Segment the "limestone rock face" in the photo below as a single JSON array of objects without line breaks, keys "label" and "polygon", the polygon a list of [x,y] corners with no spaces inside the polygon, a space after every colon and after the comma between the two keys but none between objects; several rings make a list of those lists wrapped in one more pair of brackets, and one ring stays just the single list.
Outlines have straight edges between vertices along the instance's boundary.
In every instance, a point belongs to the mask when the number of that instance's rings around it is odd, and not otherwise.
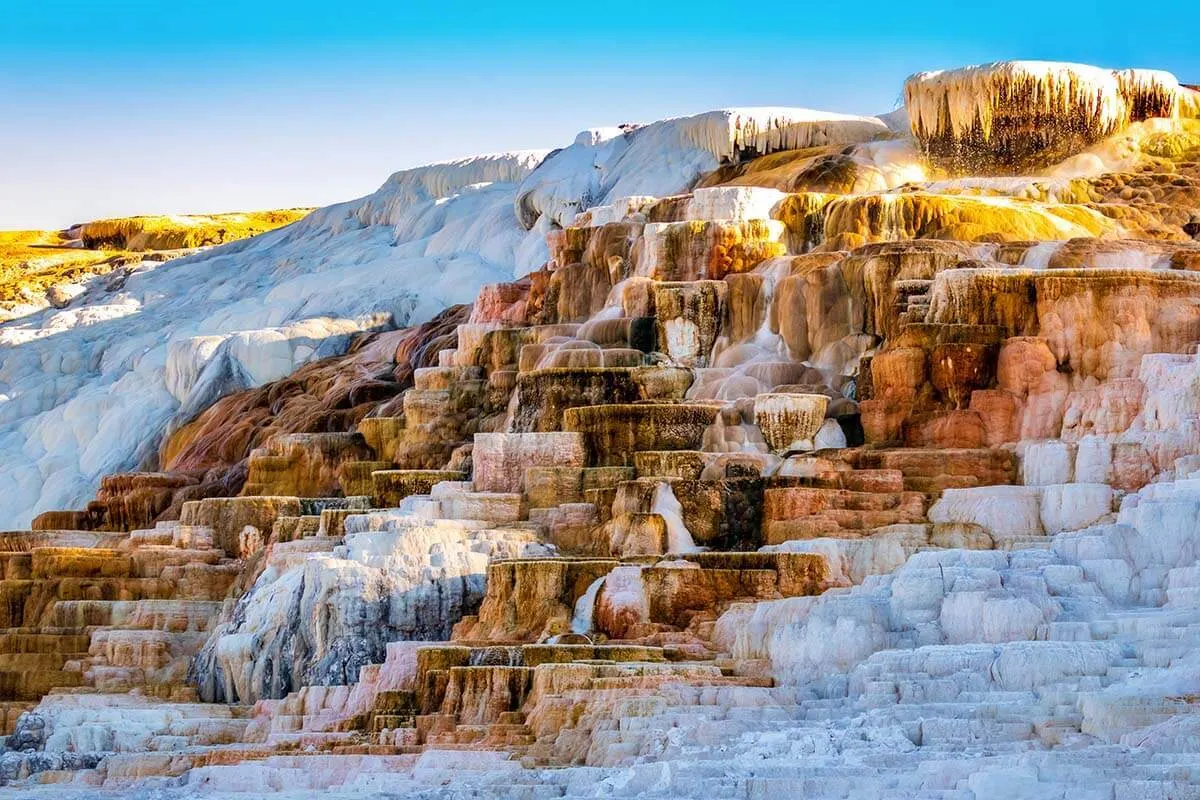
[{"label": "limestone rock face", "polygon": [[527,433],[518,434],[496,433],[477,435],[472,455],[475,487],[482,491],[519,491],[524,485],[525,469],[538,466],[584,466],[585,458],[584,438],[579,434],[571,432]]},{"label": "limestone rock face", "polygon": [[574,561],[538,559],[522,561],[506,561],[494,564],[488,570],[487,591],[477,617],[468,618],[455,627],[453,639],[461,641],[491,641],[506,642],[539,641],[545,636],[568,632],[576,601],[582,597],[590,584],[613,568],[617,562],[602,560],[588,560]]},{"label": "limestone rock face", "polygon": [[[204,527],[212,530],[214,545],[233,556],[242,557],[250,555],[262,545],[276,518],[280,516],[299,516],[301,508],[299,499],[292,497],[255,497],[213,498],[185,503],[180,521],[183,526]],[[261,535],[257,538],[243,536],[247,528],[252,528]],[[257,546],[250,544],[257,541]]]},{"label": "limestone rock face", "polygon": [[1115,236],[1122,230],[1117,223],[1097,211],[1082,205],[1038,206],[1012,201],[918,193],[913,194],[852,196],[831,201],[826,208],[825,235],[835,240],[851,238],[856,241],[874,242],[901,239],[944,239],[970,242],[980,240],[1022,241],[1084,237]]},{"label": "limestone rock face", "polygon": [[[692,221],[652,223],[643,230],[640,253],[636,266],[636,275],[662,281],[694,281],[704,279],[723,279],[726,275],[748,272],[767,258],[784,254],[785,248],[781,242],[785,229],[783,223],[768,219],[764,216],[742,222],[716,222],[712,217]],[[703,213],[709,209],[697,209]]]},{"label": "limestone rock face", "polygon": [[415,495],[429,494],[436,484],[447,481],[459,481],[466,477],[464,473],[448,470],[395,470],[385,469],[374,469],[371,473],[371,494],[375,501],[376,506],[388,508],[399,506],[405,498]]},{"label": "limestone rock face", "polygon": [[659,284],[655,296],[658,324],[658,347],[676,363],[685,367],[707,366],[724,318],[728,285],[722,281],[694,281],[689,283]]},{"label": "limestone rock face", "polygon": [[[187,473],[163,473],[135,472],[110,475],[103,478],[96,499],[68,526],[102,530],[127,531],[150,527],[162,516],[169,512],[177,496],[200,482]],[[31,525],[32,529],[63,527],[49,524],[50,518],[44,516]]]},{"label": "limestone rock face", "polygon": [[33,529],[0,533],[0,798],[107,793],[362,797],[722,796],[905,797],[1189,797],[1200,773],[1193,716],[1200,628],[1200,260],[1200,94],[1163,73],[1010,62],[912,77],[904,110],[868,119],[790,109],[740,109],[589,132],[551,155],[497,155],[399,173],[380,192],[250,243],[156,270],[126,269],[65,299],[54,313],[0,324],[0,485],[15,517],[39,509]]},{"label": "limestone rock face", "polygon": [[[571,408],[613,402],[633,402],[643,397],[643,390],[635,378],[633,368],[621,367],[593,367],[585,369],[557,368],[536,370],[519,374],[510,428],[515,432],[549,432],[561,430],[564,410]],[[596,352],[585,350],[572,352]]]},{"label": "limestone rock face", "polygon": [[564,428],[577,434],[584,443],[589,462],[596,466],[632,466],[634,452],[645,451],[696,449],[707,430],[721,414],[720,405],[693,403],[662,404],[661,403],[629,405],[598,405],[570,409],[564,415]]},{"label": "limestone rock face", "polygon": [[[1000,271],[966,269],[941,274],[933,286],[929,322],[958,321],[971,324],[998,325],[1013,336],[1044,335],[1058,362],[1074,364],[1081,377],[1092,376],[1100,379],[1126,377],[1134,373],[1142,355],[1153,352],[1182,352],[1196,328],[1196,287],[1188,273],[1160,274],[1122,270]],[[1138,321],[1132,327],[1107,325],[1102,321],[1119,317]],[[1150,325],[1150,318],[1160,314],[1168,322],[1164,325]]]},{"label": "limestone rock face", "polygon": [[783,596],[801,596],[820,591],[824,584],[825,566],[823,557],[809,554],[762,554],[721,557],[721,554],[700,554],[685,561],[662,561],[641,571],[649,604],[650,621],[662,622],[685,628],[695,614],[714,610],[724,610],[727,603],[735,599]]},{"label": "limestone rock face", "polygon": [[615,637],[627,637],[640,627],[665,625],[685,628],[714,610],[722,611],[736,600],[803,596],[819,592],[826,586],[827,572],[824,557],[802,553],[748,554],[698,553],[671,560],[663,560],[644,567],[621,566],[611,570],[599,585],[594,601],[592,627]]},{"label": "limestone rock face", "polygon": [[812,449],[812,442],[824,421],[828,399],[825,395],[772,393],[759,395],[755,398],[754,411],[755,422],[761,430],[772,450],[779,452],[795,449]]},{"label": "limestone rock face", "polygon": [[780,334],[787,346],[788,353],[795,359],[804,359],[849,336],[864,332],[863,297],[851,294],[847,273],[841,266],[845,253],[823,253],[793,258],[788,275],[780,279],[775,289],[770,318],[771,328]]},{"label": "limestone rock face", "polygon": [[[644,546],[652,542],[661,542],[661,549],[646,550],[644,554],[678,553],[697,545],[727,549],[752,548],[761,539],[762,501],[764,483],[755,468],[750,475],[734,471],[735,477],[713,477],[697,474],[694,478],[671,476],[666,481],[655,477],[642,477],[617,483],[611,508],[612,514],[600,538],[609,540],[614,549],[620,543],[627,548],[632,541]],[[653,535],[660,530],[664,537],[660,540]],[[612,555],[634,555],[615,550]]]},{"label": "limestone rock face", "polygon": [[322,497],[335,495],[340,491],[339,474],[341,466],[347,462],[369,460],[372,454],[361,433],[341,434],[293,434],[271,438],[265,447],[252,451],[249,458],[247,481],[242,493],[249,496],[278,495],[304,497]]}]

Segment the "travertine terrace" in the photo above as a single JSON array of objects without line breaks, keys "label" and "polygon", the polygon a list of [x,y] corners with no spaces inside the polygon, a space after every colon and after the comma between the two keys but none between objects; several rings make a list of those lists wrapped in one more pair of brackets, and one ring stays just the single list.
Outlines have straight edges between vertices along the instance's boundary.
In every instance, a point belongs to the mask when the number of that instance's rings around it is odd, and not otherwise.
[{"label": "travertine terrace", "polygon": [[484,156],[397,173],[372,196],[322,210],[281,230],[128,275],[1,328],[0,481],[10,530],[0,534],[4,623],[0,632],[1,796],[637,797],[1180,798],[1200,796],[1200,96],[1164,72],[1017,61],[913,76],[904,87],[905,107],[876,119],[785,108],[736,109],[584,133],[562,150]]}]

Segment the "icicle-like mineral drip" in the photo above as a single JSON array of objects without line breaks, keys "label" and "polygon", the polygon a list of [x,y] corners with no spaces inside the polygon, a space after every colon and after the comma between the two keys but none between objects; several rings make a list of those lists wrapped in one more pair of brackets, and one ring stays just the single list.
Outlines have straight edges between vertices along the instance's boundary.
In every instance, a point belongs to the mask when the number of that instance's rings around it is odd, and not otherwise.
[{"label": "icicle-like mineral drip", "polygon": [[1046,241],[1031,245],[1021,258],[1021,266],[1033,269],[1044,269],[1048,268],[1050,261],[1063,245],[1063,241]]},{"label": "icicle-like mineral drip", "polygon": [[1115,72],[1122,96],[1127,106],[1130,121],[1139,121],[1151,118],[1175,118],[1180,115],[1183,90],[1175,77],[1170,73],[1159,70],[1137,69],[1126,69]]},{"label": "icicle-like mineral drip", "polygon": [[1023,170],[1052,164],[1077,153],[1139,121],[1154,118],[1175,118],[1193,115],[1196,104],[1191,90],[1182,87],[1170,73],[1151,70],[1111,70],[1077,64],[1012,60],[948,71],[924,72],[912,76],[905,82],[905,95],[912,131],[931,160],[959,172]]},{"label": "icicle-like mineral drip", "polygon": [[681,504],[675,496],[669,483],[663,482],[656,489],[652,505],[652,512],[660,515],[666,523],[668,535],[668,550],[672,553],[687,553],[699,551],[690,532],[683,521]]},{"label": "icicle-like mineral drip", "polygon": [[593,625],[595,603],[598,592],[608,576],[603,576],[593,581],[588,587],[585,592],[576,602],[571,625],[571,632],[585,635],[591,632]]},{"label": "icicle-like mineral drip", "polygon": [[682,132],[688,143],[712,153],[722,160],[729,160],[742,153],[762,155],[785,150],[867,141],[876,136],[889,133],[887,126],[876,117],[865,117],[804,109],[780,107],[751,107],[719,110],[687,119]]},{"label": "icicle-like mineral drip", "polygon": [[[1008,113],[1033,111],[1061,115],[1076,107],[1095,120],[1098,127],[1111,132],[1129,117],[1117,75],[1109,70],[1083,65],[1028,61],[1014,61],[988,64],[954,70],[917,73],[905,82],[905,97],[913,133],[921,139],[950,135],[960,140],[977,125],[984,140],[991,139],[996,116]],[[1018,98],[1025,102],[1018,108],[1012,105]]]},{"label": "icicle-like mineral drip", "polygon": [[766,260],[754,271],[764,277],[761,289],[761,302],[765,312],[761,323],[753,338],[753,344],[772,356],[786,357],[786,347],[780,334],[771,329],[771,309],[777,287],[782,280],[790,274],[791,262],[787,257]]}]

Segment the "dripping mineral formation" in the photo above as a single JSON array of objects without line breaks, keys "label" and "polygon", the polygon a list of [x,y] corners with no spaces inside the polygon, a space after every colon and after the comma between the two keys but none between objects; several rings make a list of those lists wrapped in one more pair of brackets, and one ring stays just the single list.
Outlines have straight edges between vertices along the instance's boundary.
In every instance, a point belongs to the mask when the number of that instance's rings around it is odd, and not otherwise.
[{"label": "dripping mineral formation", "polygon": [[[147,259],[0,326],[2,581],[0,796],[325,797],[1195,797],[1200,767],[1200,93],[1162,72],[1019,61],[912,76],[902,109],[875,119],[786,108],[745,108],[583,133],[562,150],[484,156],[397,173],[369,197],[322,209],[284,228],[163,263]],[[87,235],[132,238],[115,225]]]}]

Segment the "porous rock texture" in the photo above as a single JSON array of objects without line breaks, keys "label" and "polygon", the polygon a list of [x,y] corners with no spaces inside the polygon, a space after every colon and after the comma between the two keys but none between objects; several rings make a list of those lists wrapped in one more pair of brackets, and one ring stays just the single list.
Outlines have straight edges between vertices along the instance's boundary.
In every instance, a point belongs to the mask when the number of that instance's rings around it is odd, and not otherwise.
[{"label": "porous rock texture", "polygon": [[[121,290],[82,296],[67,311],[1,327],[5,464],[0,473],[13,521],[33,528],[0,533],[1,796],[324,797],[1193,797],[1200,782],[1200,242],[1200,106],[1196,92],[1162,72],[1016,62],[913,76],[906,85],[906,112],[873,119],[790,109],[741,109],[585,133],[554,154],[489,156],[398,173],[377,193],[265,236],[191,257],[190,269],[131,275]],[[116,399],[104,415],[89,414],[101,392]],[[169,322],[167,346],[147,346]]]}]

